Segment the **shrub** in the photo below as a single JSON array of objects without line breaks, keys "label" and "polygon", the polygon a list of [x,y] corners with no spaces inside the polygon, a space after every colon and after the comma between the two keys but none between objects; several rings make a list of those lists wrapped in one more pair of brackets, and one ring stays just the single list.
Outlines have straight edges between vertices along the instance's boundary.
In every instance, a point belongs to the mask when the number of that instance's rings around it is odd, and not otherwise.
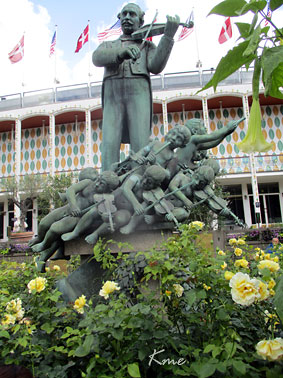
[{"label": "shrub", "polygon": [[0,363],[13,363],[28,367],[36,377],[60,378],[93,377],[103,378],[110,377],[201,377],[264,377],[279,376],[282,371],[283,348],[282,339],[283,304],[282,297],[283,281],[281,277],[282,255],[265,255],[263,251],[247,246],[243,239],[233,239],[230,244],[232,251],[217,251],[215,256],[198,245],[197,236],[201,227],[201,223],[183,226],[179,234],[169,239],[166,243],[151,251],[121,256],[114,258],[100,241],[95,249],[95,258],[108,268],[108,276],[100,291],[91,298],[80,297],[73,303],[64,303],[54,285],[61,273],[53,270],[39,275],[30,264],[25,266],[2,262],[0,278],[0,303],[2,318],[0,330]]}]

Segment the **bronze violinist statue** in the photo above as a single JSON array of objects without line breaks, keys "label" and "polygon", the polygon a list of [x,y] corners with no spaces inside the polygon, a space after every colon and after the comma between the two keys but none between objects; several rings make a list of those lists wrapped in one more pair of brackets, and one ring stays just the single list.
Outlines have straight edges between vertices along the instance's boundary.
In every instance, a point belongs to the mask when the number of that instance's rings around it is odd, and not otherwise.
[{"label": "bronze violinist statue", "polygon": [[152,94],[150,80],[150,73],[157,74],[164,69],[171,52],[174,42],[173,38],[179,26],[180,20],[178,16],[174,17],[167,16],[167,22],[164,28],[164,33],[157,47],[148,40],[142,40],[143,34],[135,35],[144,22],[144,13],[137,4],[128,3],[117,16],[120,20],[123,33],[118,40],[103,42],[93,53],[93,62],[95,66],[104,67],[104,76],[102,90],[103,118],[102,131],[102,170],[110,170],[112,164],[120,160],[120,143],[130,143],[132,151],[136,152],[149,143],[152,113]]}]

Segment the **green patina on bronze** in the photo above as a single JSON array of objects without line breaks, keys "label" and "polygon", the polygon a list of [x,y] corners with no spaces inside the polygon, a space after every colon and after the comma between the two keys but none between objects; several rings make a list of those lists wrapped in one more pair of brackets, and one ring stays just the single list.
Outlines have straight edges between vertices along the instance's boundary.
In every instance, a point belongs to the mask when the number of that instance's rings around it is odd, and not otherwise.
[{"label": "green patina on bronze", "polygon": [[117,16],[120,20],[123,33],[121,37],[114,41],[103,42],[93,53],[93,62],[96,67],[104,67],[104,74],[102,90],[103,118],[102,129],[103,133],[102,144],[102,170],[109,170],[112,164],[119,161],[121,143],[130,143],[132,151],[137,152],[149,142],[152,114],[152,94],[149,73],[158,74],[164,69],[170,55],[174,42],[173,38],[179,26],[179,17],[168,17],[162,37],[157,47],[151,41],[143,41],[132,36],[143,24],[144,13],[137,4],[128,3]]}]

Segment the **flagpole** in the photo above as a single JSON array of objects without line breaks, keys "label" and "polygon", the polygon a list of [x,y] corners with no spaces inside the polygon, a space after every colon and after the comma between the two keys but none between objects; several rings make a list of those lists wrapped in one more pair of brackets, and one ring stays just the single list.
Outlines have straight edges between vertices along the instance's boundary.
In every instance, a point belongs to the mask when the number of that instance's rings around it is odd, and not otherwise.
[{"label": "flagpole", "polygon": [[57,79],[57,51],[58,35],[58,25],[55,25],[56,41],[56,45],[54,47],[54,81],[55,87],[56,89]]},{"label": "flagpole", "polygon": [[[22,64],[22,75],[21,92],[21,98],[22,108],[24,104],[24,94],[25,78],[25,52],[23,53]],[[24,50],[25,48],[25,30],[23,34],[24,38]]]},{"label": "flagpole", "polygon": [[[202,63],[200,59],[199,48],[198,44],[197,29],[195,20],[194,19],[194,24],[195,40],[196,44],[197,58],[196,68],[200,69],[199,70],[200,80],[200,84],[202,87]],[[193,9],[194,14],[195,14],[194,10],[194,6]]]},{"label": "flagpole", "polygon": [[91,57],[90,40],[90,20],[88,20],[88,34],[89,32],[88,37],[88,84],[89,98],[91,97],[91,93],[90,80],[91,75],[90,70],[91,67],[90,62]]}]

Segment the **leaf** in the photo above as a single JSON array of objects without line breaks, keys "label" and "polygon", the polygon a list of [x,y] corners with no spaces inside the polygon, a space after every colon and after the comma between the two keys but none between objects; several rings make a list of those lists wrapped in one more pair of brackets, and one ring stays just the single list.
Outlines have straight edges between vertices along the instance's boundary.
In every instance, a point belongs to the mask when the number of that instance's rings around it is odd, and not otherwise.
[{"label": "leaf", "polygon": [[269,48],[264,50],[262,56],[263,80],[265,87],[265,96],[270,96],[283,99],[283,93],[278,89],[283,86],[283,46],[275,46],[277,47]]},{"label": "leaf", "polygon": [[123,330],[121,329],[113,329],[111,332],[112,336],[116,339],[118,340],[122,340],[123,338]]},{"label": "leaf", "polygon": [[52,333],[52,332],[55,328],[49,323],[44,323],[41,327],[42,331],[43,330],[48,334]]},{"label": "leaf", "polygon": [[10,333],[9,335],[8,331],[4,330],[1,330],[0,333],[0,337],[1,337],[9,339],[10,337]]},{"label": "leaf", "polygon": [[233,366],[235,370],[239,373],[243,375],[246,373],[246,364],[242,361],[238,360],[234,360],[233,362]]},{"label": "leaf", "polygon": [[266,0],[258,0],[256,1],[252,1],[244,5],[242,9],[237,13],[237,16],[243,15],[250,11],[251,11],[254,13],[259,12],[257,11],[262,11],[266,6]]},{"label": "leaf", "polygon": [[217,5],[210,11],[208,15],[215,14],[222,15],[227,17],[232,16],[238,16],[238,12],[247,4],[244,0],[225,0]]},{"label": "leaf", "polygon": [[218,84],[244,65],[249,64],[257,57],[253,53],[249,56],[243,57],[243,53],[246,49],[249,43],[248,41],[244,41],[234,48],[228,52],[226,56],[221,59],[219,63],[211,80],[200,90],[196,93],[198,93],[208,88],[213,87],[215,91]]},{"label": "leaf", "polygon": [[74,351],[74,355],[78,357],[85,357],[89,352],[85,349],[83,345],[81,345]]},{"label": "leaf", "polygon": [[195,290],[192,289],[187,292],[186,293],[185,297],[189,306],[192,306],[193,304],[196,300],[196,294]]},{"label": "leaf", "polygon": [[141,377],[138,363],[134,363],[127,365],[127,369],[130,376],[134,378],[139,378]]},{"label": "leaf", "polygon": [[258,47],[260,40],[261,29],[260,24],[253,32],[249,41],[249,43],[246,49],[243,53],[243,56],[247,57],[251,55],[252,54],[254,54]]},{"label": "leaf", "polygon": [[283,322],[283,275],[282,275],[276,287],[276,293],[274,297],[274,304],[276,308],[276,311],[281,321],[282,324]]},{"label": "leaf", "polygon": [[208,362],[206,363],[204,363],[201,365],[196,369],[196,367],[194,367],[197,373],[199,378],[204,378],[209,377],[213,375],[216,369],[216,365]]},{"label": "leaf", "polygon": [[283,5],[283,1],[281,0],[271,0],[270,3],[270,5],[269,6],[271,11],[273,11],[277,9]]},{"label": "leaf", "polygon": [[90,352],[94,342],[94,336],[92,335],[87,335],[83,344],[83,346],[88,353]]},{"label": "leaf", "polygon": [[235,23],[235,24],[237,27],[242,38],[247,38],[249,35],[250,24],[246,23],[242,23],[238,22],[239,23]]}]

